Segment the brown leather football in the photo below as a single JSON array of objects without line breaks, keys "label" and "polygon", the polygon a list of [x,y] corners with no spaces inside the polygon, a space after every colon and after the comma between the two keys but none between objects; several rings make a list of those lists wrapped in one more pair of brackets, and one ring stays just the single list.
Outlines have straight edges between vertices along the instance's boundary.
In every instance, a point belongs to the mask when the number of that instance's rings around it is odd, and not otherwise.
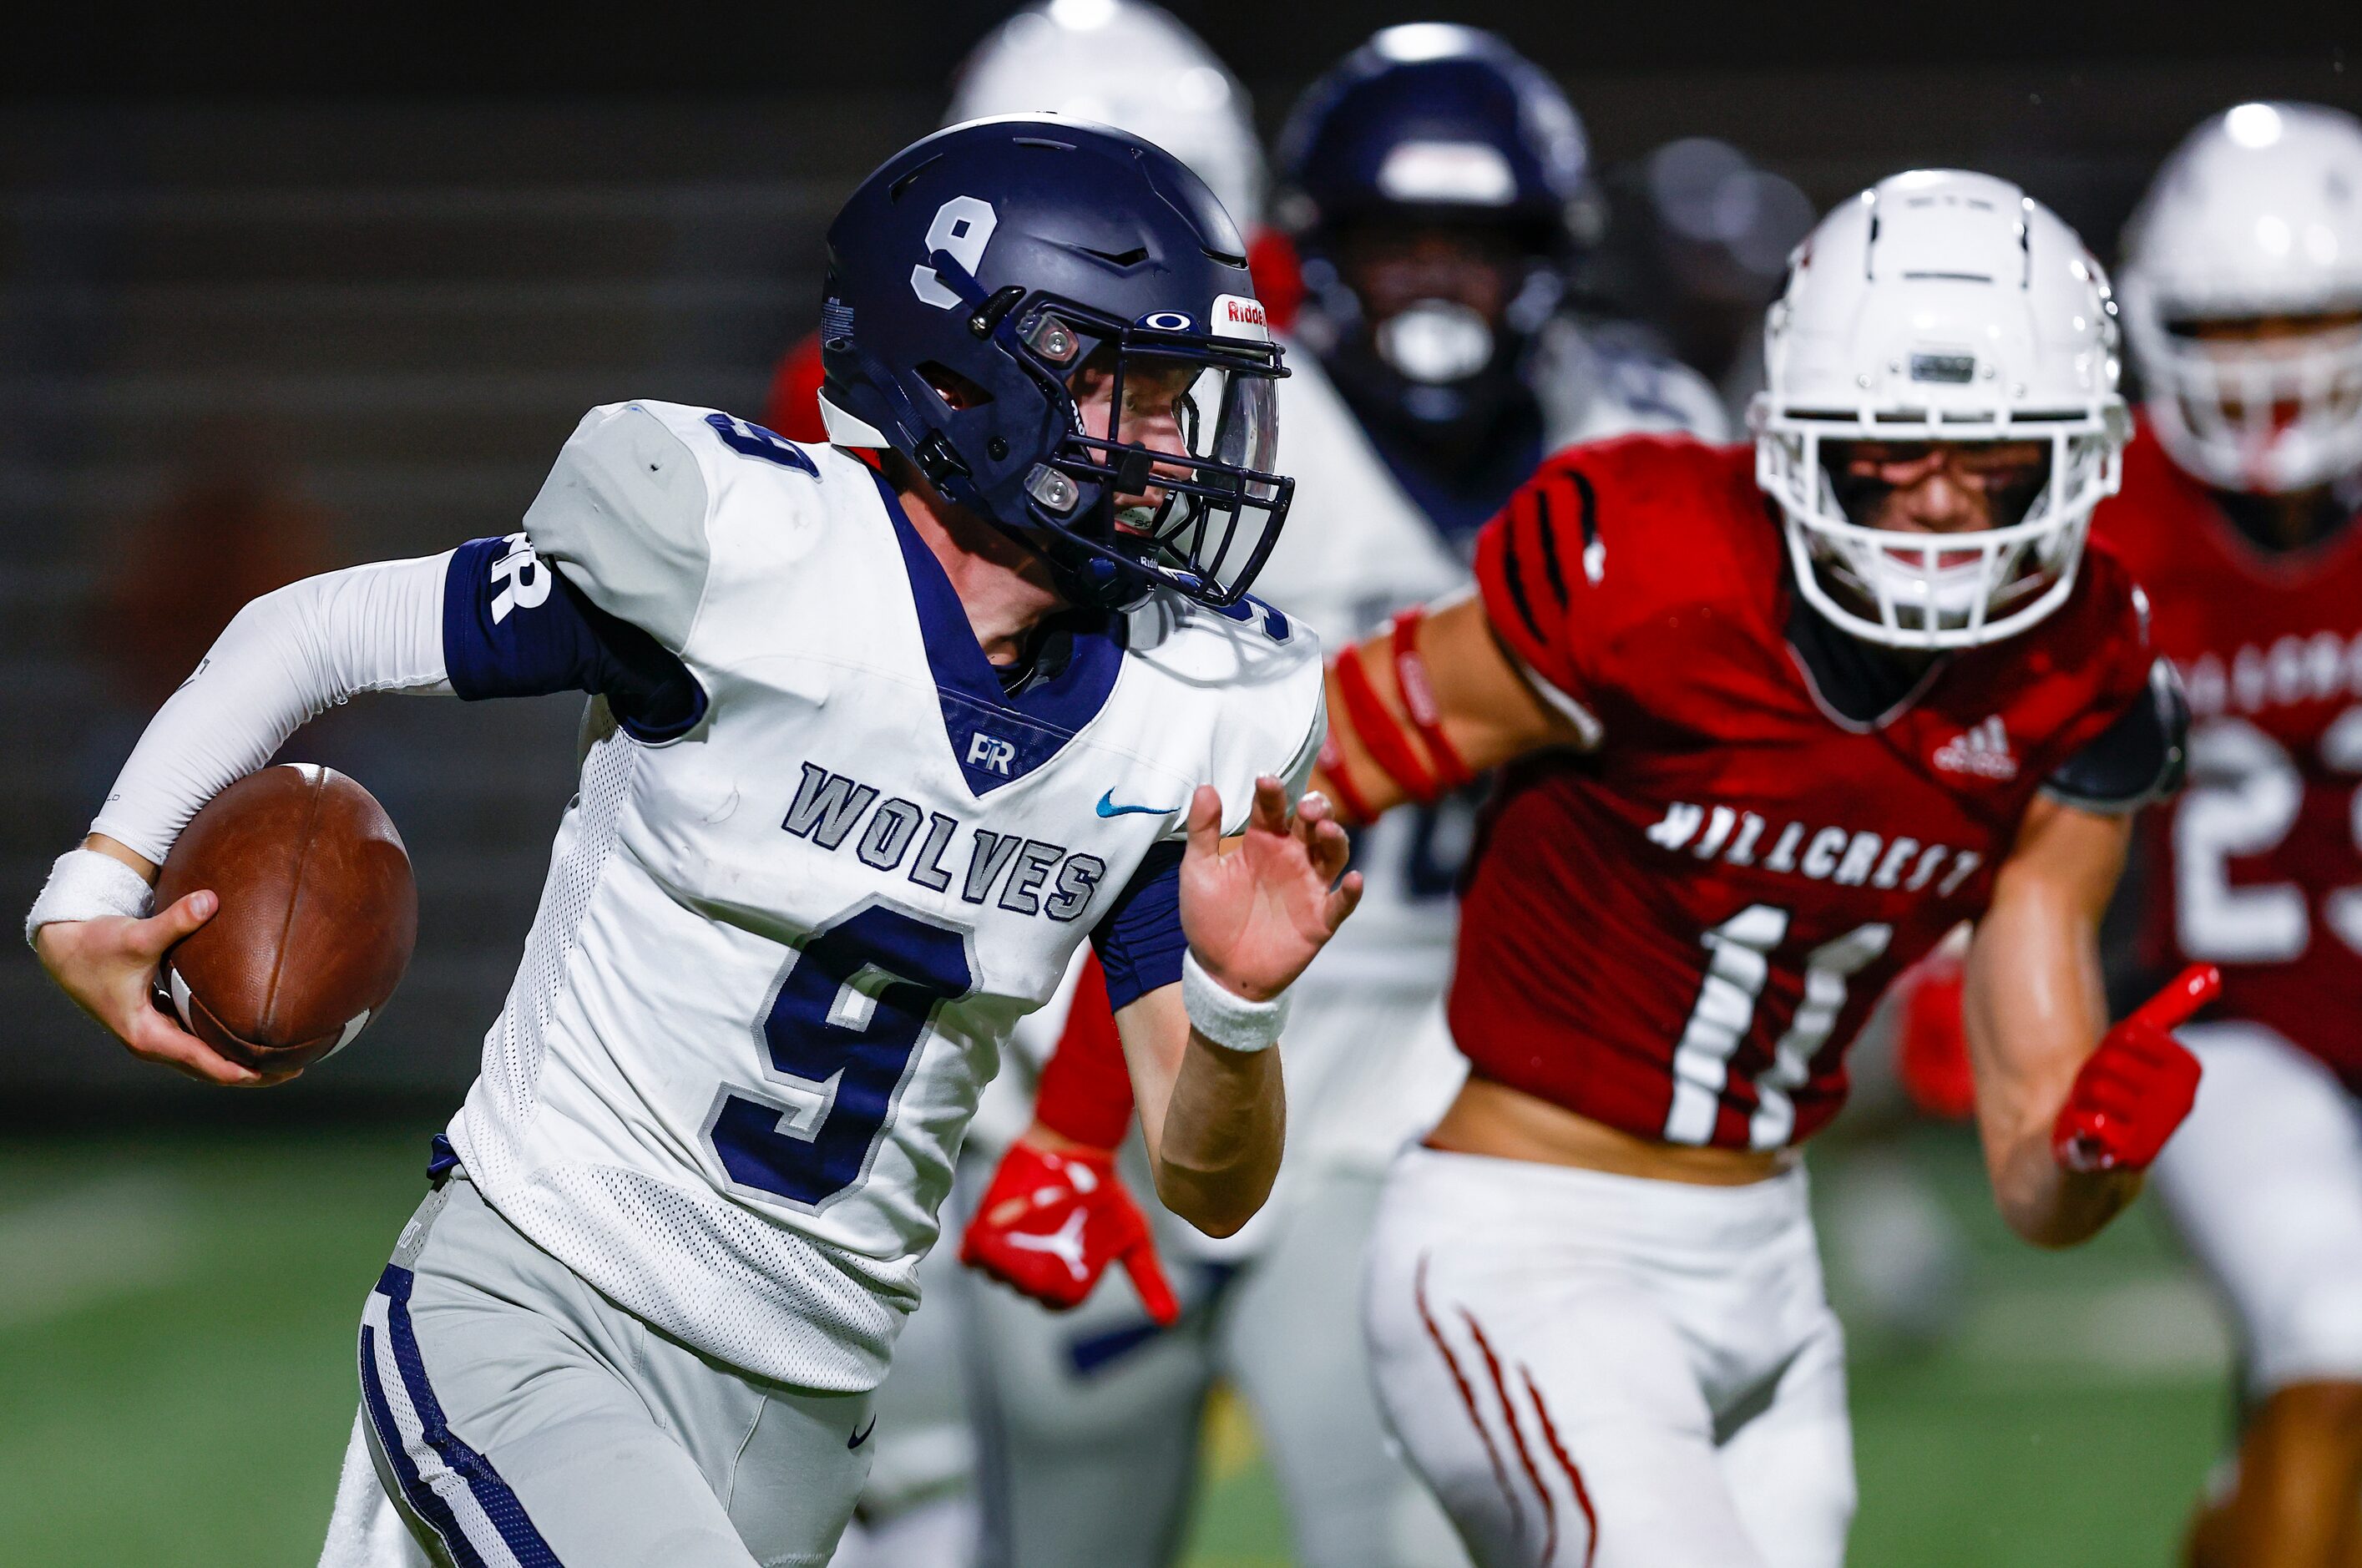
[{"label": "brown leather football", "polygon": [[155,905],[160,910],[190,892],[210,889],[220,901],[214,918],[167,952],[159,981],[186,1028],[229,1059],[260,1071],[306,1066],[345,1046],[390,999],[412,955],[416,928],[416,888],[403,840],[379,802],[355,780],[321,766],[294,763],[266,767],[227,787],[196,814],[173,845],[157,878]]}]

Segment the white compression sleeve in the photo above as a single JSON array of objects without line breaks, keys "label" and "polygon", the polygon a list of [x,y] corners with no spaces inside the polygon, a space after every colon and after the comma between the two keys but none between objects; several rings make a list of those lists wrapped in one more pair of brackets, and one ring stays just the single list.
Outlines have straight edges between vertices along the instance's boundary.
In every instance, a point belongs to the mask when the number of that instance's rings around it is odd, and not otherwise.
[{"label": "white compression sleeve", "polygon": [[451,552],[436,557],[362,566],[311,578],[251,601],[229,624],[193,675],[156,713],[121,771],[92,827],[159,864],[197,809],[233,781],[262,767],[296,728],[328,706],[368,691],[449,692],[442,638],[444,586]]}]

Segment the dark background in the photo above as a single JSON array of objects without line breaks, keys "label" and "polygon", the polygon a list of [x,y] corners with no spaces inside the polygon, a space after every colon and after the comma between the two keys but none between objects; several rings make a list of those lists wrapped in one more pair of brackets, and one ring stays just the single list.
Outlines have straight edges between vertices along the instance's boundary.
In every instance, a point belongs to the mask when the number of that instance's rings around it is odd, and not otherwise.
[{"label": "dark background", "polygon": [[[480,7],[50,7],[13,22],[0,63],[0,905],[19,911],[86,822],[142,722],[244,598],[300,573],[510,531],[573,421],[590,404],[647,395],[759,412],[771,362],[813,316],[821,227],[862,172],[935,123],[951,68],[1004,11],[997,5],[871,0],[856,6],[577,6],[561,16]],[[2076,224],[2103,255],[2159,157],[2200,117],[2245,97],[2285,95],[2362,108],[2362,5],[2177,7],[1996,2],[1975,6],[1458,5],[1450,11],[1227,0],[1174,6],[1245,79],[1268,132],[1305,81],[1381,24],[1438,18],[1493,26],[1562,79],[1617,192],[1650,149],[1682,136],[1721,137],[1825,205],[1898,167],[1950,162],[2014,178]],[[48,986],[21,945],[0,956],[0,1120],[42,1125],[182,1111],[277,1118],[448,1102],[465,1083],[514,962],[571,780],[576,703],[372,699],[313,726],[291,751],[345,766],[385,800],[413,847],[423,891],[419,956],[389,1013],[349,1055],[268,1097],[212,1094],[131,1063]]]}]

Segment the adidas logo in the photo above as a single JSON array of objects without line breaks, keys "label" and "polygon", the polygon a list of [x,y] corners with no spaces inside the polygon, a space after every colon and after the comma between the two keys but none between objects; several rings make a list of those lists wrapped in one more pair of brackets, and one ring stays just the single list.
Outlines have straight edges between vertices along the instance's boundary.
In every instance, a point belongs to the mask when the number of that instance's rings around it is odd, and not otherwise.
[{"label": "adidas logo", "polygon": [[1967,774],[1988,779],[2009,780],[2018,774],[2018,761],[2011,751],[2007,733],[1999,716],[1991,717],[1937,748],[1932,765],[1940,771]]}]

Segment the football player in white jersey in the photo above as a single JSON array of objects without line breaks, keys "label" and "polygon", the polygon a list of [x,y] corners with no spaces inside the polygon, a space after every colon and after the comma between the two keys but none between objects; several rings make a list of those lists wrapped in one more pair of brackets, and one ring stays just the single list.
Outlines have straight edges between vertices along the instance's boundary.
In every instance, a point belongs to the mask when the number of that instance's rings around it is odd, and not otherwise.
[{"label": "football player in white jersey", "polygon": [[[945,125],[997,115],[1044,112],[1109,125],[1155,143],[1202,178],[1245,235],[1251,274],[1275,328],[1280,326],[1269,271],[1275,257],[1288,262],[1276,275],[1289,288],[1295,274],[1286,241],[1261,227],[1266,174],[1246,92],[1199,38],[1164,10],[1139,0],[1046,0],[1018,11],[975,47],[955,76]],[[943,1210],[945,1236],[923,1264],[920,1282],[927,1305],[899,1340],[892,1373],[877,1392],[880,1422],[870,1475],[836,1560],[840,1568],[966,1568],[979,1537],[974,1452],[962,1364],[967,1298],[986,1285],[958,1265],[955,1245],[965,1208],[1031,1118],[1036,1076],[1067,1021],[1071,997],[1085,979],[1099,985],[1094,966],[1079,960],[1053,1000],[1020,1022],[964,1143],[954,1195]],[[770,427],[797,439],[822,437],[817,397],[823,375],[817,331],[789,350],[774,382]]]},{"label": "football player in white jersey", "polygon": [[[1286,1496],[1300,1561],[1319,1566],[1456,1562],[1462,1555],[1440,1510],[1385,1445],[1364,1353],[1352,1333],[1361,1258],[1383,1172],[1396,1149],[1440,1116],[1462,1072],[1437,1014],[1453,942],[1451,888],[1476,804],[1473,790],[1357,834],[1356,862],[1370,880],[1356,918],[1301,982],[1291,1032],[1291,1160],[1272,1206],[1239,1236],[1210,1244],[1167,1222],[1158,1231],[1190,1312],[1175,1331],[1153,1332],[1132,1289],[1112,1283],[1072,1315],[1051,1318],[1002,1291],[978,1298],[974,1375],[991,1562],[1038,1568],[1164,1562],[1177,1550],[1195,1468],[1197,1418],[1212,1380],[1227,1376],[1250,1402]],[[1451,594],[1471,580],[1463,547],[1548,449],[1630,429],[1688,427],[1718,437],[1719,405],[1703,381],[1677,367],[1613,352],[1569,321],[1561,307],[1591,197],[1583,130],[1548,77],[1488,33],[1416,25],[1382,31],[1308,90],[1281,141],[1278,212],[1302,253],[1308,291],[1299,352],[1280,394],[1299,519],[1317,515],[1319,538],[1287,536],[1258,584],[1261,596],[1333,639],[1369,635],[1397,611]],[[1032,1284],[1042,1235],[1071,1221],[1071,1211],[1044,1203],[995,1223],[1007,1190],[1041,1193],[1085,1144],[1121,1135],[1122,1085],[1074,1104],[1075,1074],[1044,1079],[1043,1119],[970,1228],[970,1252]],[[1058,1068],[1087,1049],[1079,1021]],[[1014,1258],[994,1247],[999,1233],[1025,1245]]]},{"label": "football player in white jersey", "polygon": [[1278,1161],[1283,1107],[1275,1043],[1288,986],[1356,901],[1344,838],[1318,799],[1287,805],[1324,733],[1317,644],[1243,593],[1275,540],[1293,487],[1271,470],[1279,359],[1249,288],[1239,233],[1196,176],[1137,138],[1050,116],[974,122],[916,143],[865,181],[831,227],[823,331],[832,447],[801,447],[721,413],[646,402],[595,409],[576,430],[515,536],[313,579],[249,605],[149,728],[83,847],[61,857],[27,930],[55,978],[139,1055],[226,1085],[268,1080],[211,1052],[149,1003],[157,959],[215,907],[208,891],[148,915],[149,879],[192,813],[319,708],[360,690],[597,693],[602,712],[516,980],[420,1208],[363,1311],[359,1442],[412,1542],[362,1519],[329,1553],[460,1564],[736,1568],[827,1562],[867,1470],[871,1412],[966,1124],[1015,1020],[1048,998],[1086,935],[1101,954],[1166,1206],[1210,1231],[1233,1231],[1261,1205]]}]

